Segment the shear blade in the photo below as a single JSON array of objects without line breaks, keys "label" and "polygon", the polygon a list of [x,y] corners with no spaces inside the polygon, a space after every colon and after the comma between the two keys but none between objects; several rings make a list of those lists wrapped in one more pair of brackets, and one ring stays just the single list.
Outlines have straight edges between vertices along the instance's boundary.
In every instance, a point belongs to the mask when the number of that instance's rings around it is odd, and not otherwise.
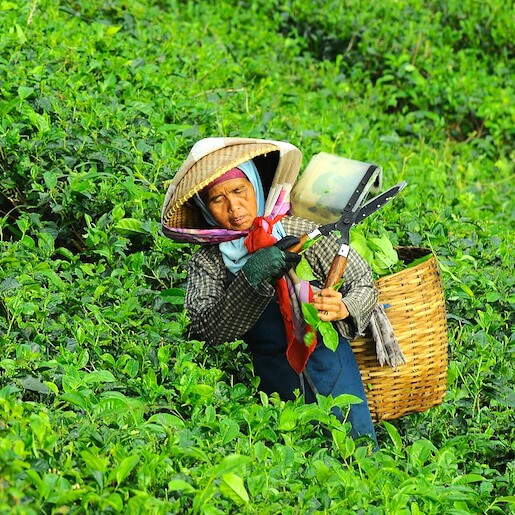
[{"label": "shear blade", "polygon": [[360,222],[373,213],[382,207],[395,197],[400,191],[402,191],[407,184],[406,181],[404,181],[392,187],[385,192],[375,197],[362,206],[358,213],[355,224]]},{"label": "shear blade", "polygon": [[350,198],[344,211],[350,210],[351,212],[355,212],[361,205],[368,194],[375,181],[376,178],[379,174],[381,169],[375,165],[370,165],[353,193]]}]

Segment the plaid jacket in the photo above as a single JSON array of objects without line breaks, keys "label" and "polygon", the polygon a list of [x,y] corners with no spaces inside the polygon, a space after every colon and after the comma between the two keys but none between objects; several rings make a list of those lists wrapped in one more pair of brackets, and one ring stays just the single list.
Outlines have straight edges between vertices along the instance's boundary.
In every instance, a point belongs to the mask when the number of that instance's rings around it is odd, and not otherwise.
[{"label": "plaid jacket", "polygon": [[[274,287],[268,283],[262,283],[256,289],[250,285],[244,273],[240,271],[231,283],[228,279],[228,273],[217,245],[206,245],[194,254],[188,265],[187,285],[185,307],[191,321],[191,329],[194,336],[212,344],[216,344],[240,339],[256,322],[274,295]],[[377,291],[373,283],[371,271],[365,260],[351,248],[343,277],[344,281],[340,290],[350,315],[346,320],[335,322],[335,326],[342,336],[351,339],[362,334],[369,322],[373,308],[377,301]],[[303,254],[311,265],[315,278],[323,284],[339,245],[333,236],[322,238]],[[297,217],[287,216],[281,220],[287,235],[299,236],[310,232],[316,228],[314,223]]]}]

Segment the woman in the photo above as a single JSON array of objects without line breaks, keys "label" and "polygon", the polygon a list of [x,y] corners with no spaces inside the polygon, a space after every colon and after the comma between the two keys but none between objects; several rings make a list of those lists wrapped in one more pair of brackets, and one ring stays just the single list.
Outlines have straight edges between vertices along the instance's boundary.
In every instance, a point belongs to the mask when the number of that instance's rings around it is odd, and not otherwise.
[{"label": "woman", "polygon": [[[352,426],[351,434],[356,437],[366,435],[376,439],[359,371],[348,340],[363,332],[368,323],[377,298],[369,267],[359,255],[351,250],[340,290],[321,288],[339,245],[335,238],[324,237],[304,253],[317,279],[310,284],[299,280],[292,268],[300,258],[287,250],[303,235],[312,231],[317,225],[289,214],[288,195],[299,168],[300,152],[293,146],[278,142],[237,139],[217,139],[202,140],[193,148],[189,158],[178,173],[168,192],[163,211],[163,229],[166,234],[181,241],[195,241],[204,244],[189,262],[185,304],[194,334],[212,345],[240,339],[245,341],[252,356],[255,372],[260,378],[260,388],[267,393],[277,392],[283,400],[294,399],[294,390],[300,390],[307,402],[315,401],[317,393],[335,396],[344,393],[356,395],[364,402],[351,406],[348,418]],[[319,336],[309,345],[304,344],[304,335],[311,329],[303,323],[300,307],[301,302],[312,302],[321,320],[333,322],[341,337],[336,352],[329,350]]]}]

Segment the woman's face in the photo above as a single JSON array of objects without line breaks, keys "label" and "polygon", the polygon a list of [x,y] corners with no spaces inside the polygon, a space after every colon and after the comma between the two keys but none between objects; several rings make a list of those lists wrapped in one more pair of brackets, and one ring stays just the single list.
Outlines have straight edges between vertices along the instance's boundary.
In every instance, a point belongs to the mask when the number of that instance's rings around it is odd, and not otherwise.
[{"label": "woman's face", "polygon": [[213,217],[220,226],[224,228],[241,231],[250,229],[254,220],[257,215],[257,204],[254,189],[251,182],[244,178],[234,178],[217,184],[208,190],[206,204]]}]

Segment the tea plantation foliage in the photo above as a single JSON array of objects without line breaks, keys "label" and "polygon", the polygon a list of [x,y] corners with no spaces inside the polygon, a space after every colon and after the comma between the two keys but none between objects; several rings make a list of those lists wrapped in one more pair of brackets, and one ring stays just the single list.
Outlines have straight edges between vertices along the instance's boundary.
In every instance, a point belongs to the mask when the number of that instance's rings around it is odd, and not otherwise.
[{"label": "tea plantation foliage", "polygon": [[[457,514],[514,512],[514,450],[513,225],[514,215],[513,136],[515,95],[513,89],[513,3],[500,0],[385,0],[381,2],[301,0],[178,1],[170,0],[0,0],[0,513],[62,513],[278,513]],[[448,390],[442,406],[377,426],[381,449],[372,455],[347,437],[347,429],[327,414],[335,400],[322,398],[317,407],[260,395],[241,341],[213,349],[188,337],[188,319],[182,307],[186,263],[194,248],[168,240],[159,233],[159,216],[166,186],[197,138],[222,135],[290,140],[304,152],[304,167],[314,153],[323,151],[383,165],[385,187],[406,179],[410,186],[365,227],[370,234],[387,234],[395,244],[431,246],[441,262],[447,306],[450,347]]]}]

